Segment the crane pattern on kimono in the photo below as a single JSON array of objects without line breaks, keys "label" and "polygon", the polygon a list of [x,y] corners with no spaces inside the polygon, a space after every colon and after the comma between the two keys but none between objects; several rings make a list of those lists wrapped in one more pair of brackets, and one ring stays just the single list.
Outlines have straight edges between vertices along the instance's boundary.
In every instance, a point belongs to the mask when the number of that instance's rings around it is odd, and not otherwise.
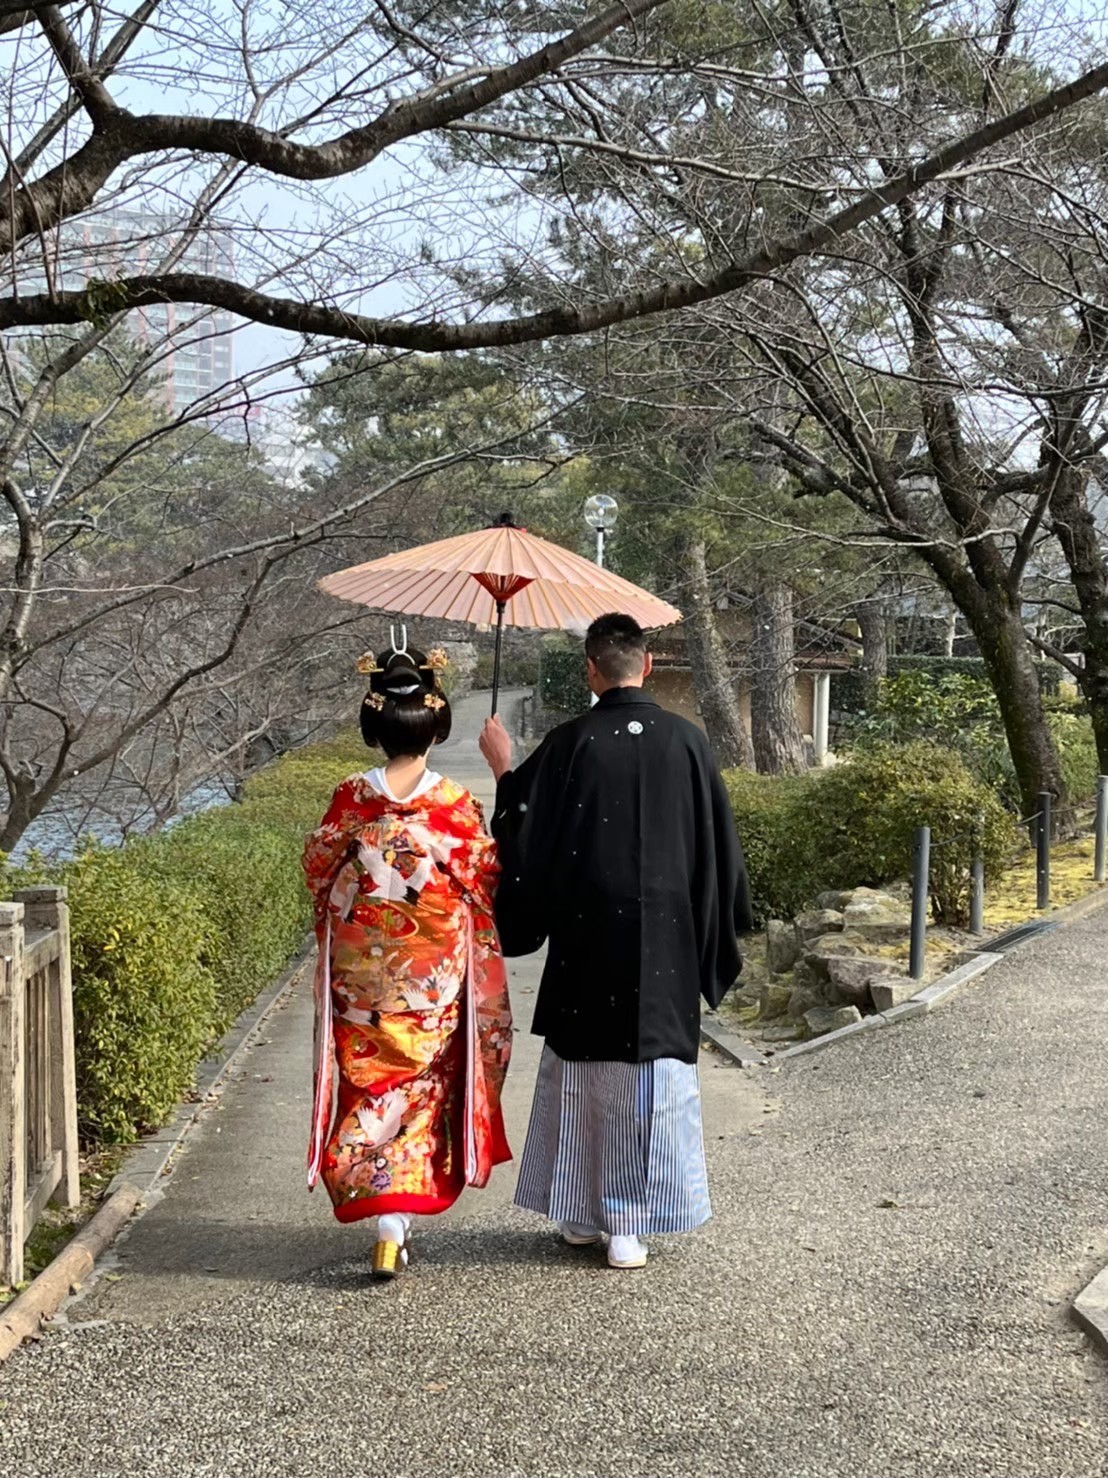
[{"label": "crane pattern on kimono", "polygon": [[358,898],[415,904],[437,871],[447,870],[450,853],[462,844],[460,839],[449,837],[433,837],[429,829],[409,820],[405,828],[407,845],[395,845],[400,839],[390,835],[395,828],[390,825],[371,828],[381,834],[370,839],[359,837],[350,865],[339,874],[331,893],[331,905],[343,919],[348,919]]}]

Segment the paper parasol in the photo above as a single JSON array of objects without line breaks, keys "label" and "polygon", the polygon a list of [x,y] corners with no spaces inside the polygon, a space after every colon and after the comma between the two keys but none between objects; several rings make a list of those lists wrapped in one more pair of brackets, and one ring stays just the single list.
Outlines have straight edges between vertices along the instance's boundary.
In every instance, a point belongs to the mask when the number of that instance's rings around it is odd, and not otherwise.
[{"label": "paper parasol", "polygon": [[621,577],[564,548],[526,532],[505,515],[495,526],[391,554],[335,573],[320,581],[321,591],[381,611],[496,627],[492,712],[497,708],[502,638],[504,627],[562,630],[576,630],[604,613],[619,612],[632,616],[645,630],[670,625],[682,619],[679,610]]}]

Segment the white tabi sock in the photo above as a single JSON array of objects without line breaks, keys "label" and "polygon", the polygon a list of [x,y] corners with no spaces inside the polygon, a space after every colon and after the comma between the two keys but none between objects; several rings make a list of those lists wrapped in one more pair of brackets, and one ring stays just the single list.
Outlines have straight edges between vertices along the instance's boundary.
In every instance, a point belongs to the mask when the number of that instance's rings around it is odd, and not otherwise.
[{"label": "white tabi sock", "polygon": [[387,1214],[378,1218],[378,1240],[396,1243],[403,1246],[410,1224],[410,1218],[401,1214]]},{"label": "white tabi sock", "polygon": [[632,1268],[644,1266],[647,1256],[647,1248],[645,1243],[635,1236],[623,1236],[613,1235],[609,1240],[609,1261],[612,1265]]}]

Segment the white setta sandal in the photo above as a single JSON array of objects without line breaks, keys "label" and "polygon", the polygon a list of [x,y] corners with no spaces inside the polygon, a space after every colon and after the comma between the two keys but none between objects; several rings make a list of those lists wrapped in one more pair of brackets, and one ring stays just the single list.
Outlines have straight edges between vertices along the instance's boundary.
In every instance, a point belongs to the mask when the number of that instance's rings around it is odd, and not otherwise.
[{"label": "white setta sandal", "polygon": [[608,1246],[608,1263],[610,1267],[623,1270],[641,1269],[647,1265],[648,1247],[639,1238],[632,1236],[611,1236]]}]

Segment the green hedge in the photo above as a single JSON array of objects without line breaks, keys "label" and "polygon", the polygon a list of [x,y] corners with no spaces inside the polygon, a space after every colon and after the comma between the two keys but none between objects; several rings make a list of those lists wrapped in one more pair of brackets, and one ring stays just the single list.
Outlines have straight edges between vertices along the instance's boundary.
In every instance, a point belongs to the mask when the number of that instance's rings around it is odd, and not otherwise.
[{"label": "green hedge", "polygon": [[7,891],[35,882],[59,882],[68,886],[71,910],[79,1109],[84,1136],[106,1142],[126,1142],[164,1120],[189,1086],[199,1058],[264,986],[274,979],[303,940],[310,925],[310,906],[298,867],[305,833],[317,824],[337,782],[375,762],[355,734],[282,757],[250,780],[241,802],[189,818],[155,836],[137,838],[116,849],[92,847],[70,862],[51,866],[36,862],[6,872]]},{"label": "green hedge", "polygon": [[[907,743],[941,737],[979,779],[991,786],[1009,809],[1018,812],[1022,801],[995,693],[988,681],[958,672],[935,674],[917,669],[893,675],[879,683],[877,698],[868,712],[859,712],[840,732],[836,746],[839,751],[865,749],[876,743]],[[1056,747],[1068,796],[1078,805],[1091,799],[1095,791],[1098,764],[1091,720],[1081,707],[1060,694],[1045,699],[1047,724]]]},{"label": "green hedge", "polygon": [[89,1139],[124,1143],[160,1123],[173,1111],[215,1029],[218,989],[212,968],[217,938],[206,917],[206,898],[186,880],[155,877],[140,863],[134,847],[94,849],[52,874],[70,890],[78,1103],[82,1133]]},{"label": "green hedge", "polygon": [[540,696],[543,707],[572,716],[586,712],[589,707],[591,694],[588,686],[584,653],[580,643],[551,642],[544,644],[540,662]]},{"label": "green hedge", "polygon": [[[914,655],[896,655],[888,659],[888,678],[894,678],[905,673],[926,673],[937,680],[949,676],[962,676],[986,682],[990,681],[986,664],[981,657],[957,657]],[[831,708],[839,714],[852,715],[864,713],[867,708],[868,676],[859,666],[833,673],[831,680]],[[1036,664],[1043,695],[1057,694],[1060,679],[1058,666],[1049,662],[1039,660]]]},{"label": "green hedge", "polygon": [[728,772],[726,780],[749,871],[757,920],[791,916],[805,907],[823,890],[885,885],[910,876],[915,829],[929,824],[933,839],[931,878],[932,904],[936,921],[957,925],[968,923],[970,865],[975,855],[983,856],[987,877],[1001,869],[1019,840],[1013,820],[993,790],[975,778],[958,757],[939,745],[921,742],[908,745],[876,745],[833,768],[794,778],[765,777],[739,771]]}]

